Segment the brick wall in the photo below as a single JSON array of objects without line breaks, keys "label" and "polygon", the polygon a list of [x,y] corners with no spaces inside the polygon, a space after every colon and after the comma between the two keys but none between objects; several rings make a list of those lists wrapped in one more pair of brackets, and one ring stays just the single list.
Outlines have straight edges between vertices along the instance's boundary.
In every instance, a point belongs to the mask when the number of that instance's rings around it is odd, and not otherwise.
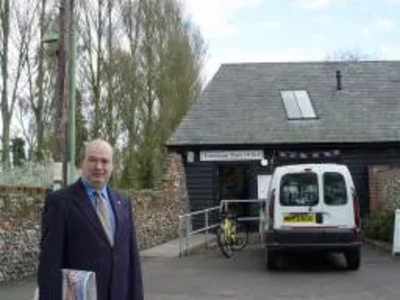
[{"label": "brick wall", "polygon": [[371,166],[369,169],[369,178],[370,200],[370,212],[378,211],[384,209],[393,209],[400,208],[400,168],[393,168],[389,166],[385,166]]},{"label": "brick wall", "polygon": [[[40,218],[43,205],[43,200],[48,190],[28,187],[9,187],[1,186],[0,191],[0,282],[16,280],[35,273],[37,268],[38,246],[40,235]],[[162,191],[122,191],[133,198],[133,206],[140,248],[145,249],[177,237],[179,224],[178,215],[187,212],[188,204],[184,169],[180,155],[176,154],[170,154],[167,160],[165,176]]]}]

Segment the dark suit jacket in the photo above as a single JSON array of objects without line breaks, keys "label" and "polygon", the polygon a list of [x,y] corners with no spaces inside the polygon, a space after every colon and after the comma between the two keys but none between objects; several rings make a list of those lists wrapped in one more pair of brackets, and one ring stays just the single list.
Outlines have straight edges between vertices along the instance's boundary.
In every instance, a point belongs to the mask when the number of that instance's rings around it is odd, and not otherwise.
[{"label": "dark suit jacket", "polygon": [[136,237],[130,201],[113,189],[109,189],[110,200],[116,217],[116,228],[114,240],[114,248],[110,245],[96,212],[87,195],[82,182],[79,179],[76,183],[48,195],[45,200],[42,223],[42,234],[38,273],[39,300],[62,300],[61,272],[62,268],[76,269],[94,271],[96,275],[98,300],[143,300],[142,276]]}]

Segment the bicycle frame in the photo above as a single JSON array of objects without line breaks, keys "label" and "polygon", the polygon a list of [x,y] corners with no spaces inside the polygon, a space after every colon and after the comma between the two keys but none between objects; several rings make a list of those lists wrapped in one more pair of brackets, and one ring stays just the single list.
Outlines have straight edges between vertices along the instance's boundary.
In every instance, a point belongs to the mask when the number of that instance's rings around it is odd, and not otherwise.
[{"label": "bicycle frame", "polygon": [[[248,237],[248,232],[242,228],[241,230],[241,224],[237,222],[236,214],[225,213],[221,219],[219,230],[217,233],[217,241],[220,248],[224,256],[228,258],[232,257],[232,252],[241,250],[247,245]],[[242,238],[241,233],[245,233]]]},{"label": "bicycle frame", "polygon": [[224,239],[227,244],[231,244],[235,242],[236,240],[236,226],[235,221],[232,217],[228,216],[225,216],[221,225],[222,225],[222,227],[224,235]]}]

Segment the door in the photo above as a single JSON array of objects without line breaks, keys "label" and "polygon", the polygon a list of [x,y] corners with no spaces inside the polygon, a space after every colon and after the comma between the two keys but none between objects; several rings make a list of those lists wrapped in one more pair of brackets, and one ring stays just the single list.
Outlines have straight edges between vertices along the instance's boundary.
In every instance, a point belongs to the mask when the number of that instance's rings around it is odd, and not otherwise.
[{"label": "door", "polygon": [[[250,199],[249,195],[250,191],[250,170],[249,166],[245,165],[223,165],[219,167],[220,198],[220,200],[241,200]],[[239,216],[249,216],[250,203],[246,203],[242,201],[238,202],[229,202],[228,208],[233,211]]]},{"label": "door", "polygon": [[355,226],[354,215],[354,211],[350,180],[346,180],[346,176],[342,172],[334,171],[328,171],[323,173],[322,178],[324,206],[323,222],[325,226],[332,227],[347,228],[351,228]]},{"label": "door", "polygon": [[261,239],[262,241],[264,237],[263,230],[268,221],[265,212],[266,207],[268,207],[268,196],[271,178],[272,178],[272,175],[266,175],[262,174],[257,176],[257,198],[260,199],[267,199],[261,203],[260,202],[259,209],[259,231]]},{"label": "door", "polygon": [[258,199],[267,199],[268,195],[269,188],[272,175],[258,175],[257,178],[257,183]]},{"label": "door", "polygon": [[298,170],[284,174],[281,178],[278,188],[276,208],[277,208],[276,213],[275,220],[277,227],[318,227],[322,226],[322,218],[324,206],[323,201],[319,200],[321,194],[318,174],[312,170],[308,169],[306,170]]}]

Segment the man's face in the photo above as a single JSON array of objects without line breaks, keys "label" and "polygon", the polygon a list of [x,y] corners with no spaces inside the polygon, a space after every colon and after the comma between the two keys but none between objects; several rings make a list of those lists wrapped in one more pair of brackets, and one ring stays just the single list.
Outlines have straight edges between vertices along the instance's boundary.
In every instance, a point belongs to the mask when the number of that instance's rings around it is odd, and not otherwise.
[{"label": "man's face", "polygon": [[82,162],[82,175],[94,188],[99,189],[106,185],[110,178],[113,171],[113,152],[111,147],[107,143],[103,142],[94,142],[96,143],[89,144],[86,149],[85,155]]}]

